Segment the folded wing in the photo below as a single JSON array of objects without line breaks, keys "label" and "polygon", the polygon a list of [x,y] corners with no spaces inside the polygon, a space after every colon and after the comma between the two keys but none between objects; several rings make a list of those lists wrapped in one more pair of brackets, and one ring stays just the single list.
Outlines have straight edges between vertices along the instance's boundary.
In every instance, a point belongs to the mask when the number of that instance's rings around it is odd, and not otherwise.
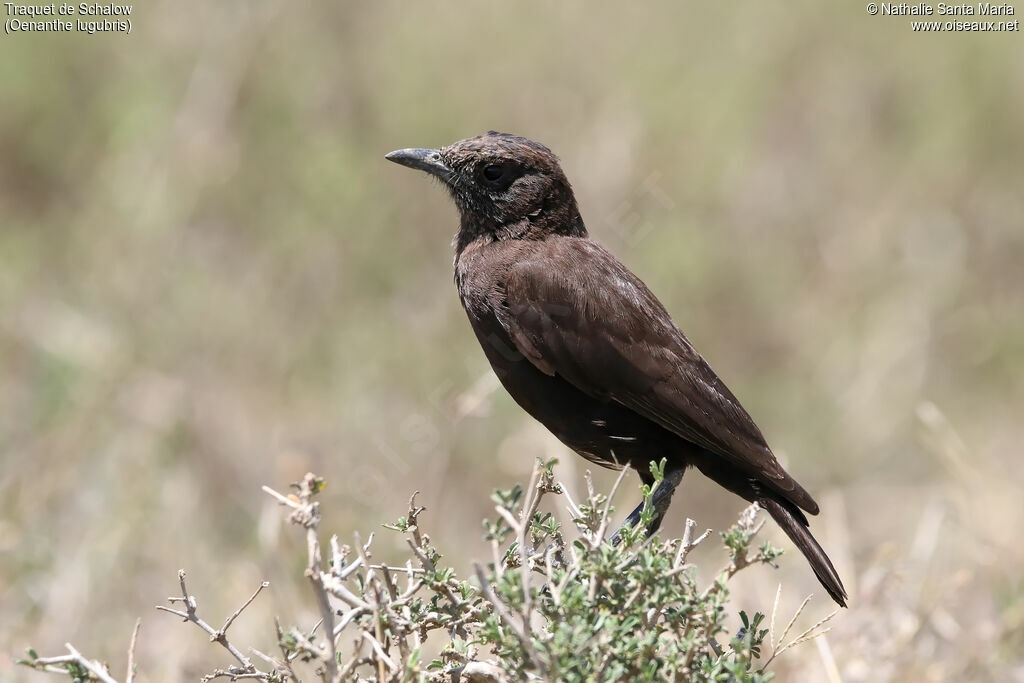
[{"label": "folded wing", "polygon": [[[499,318],[520,352],[539,369],[550,375],[558,375],[588,395],[617,402],[722,459],[756,484],[767,487],[813,515],[819,508],[807,492],[781,468],[753,420],[675,324],[659,301],[635,275],[599,245],[588,240],[565,238],[550,244],[544,260],[521,259],[508,273],[497,309]],[[550,247],[554,247],[561,269],[552,269]]]}]

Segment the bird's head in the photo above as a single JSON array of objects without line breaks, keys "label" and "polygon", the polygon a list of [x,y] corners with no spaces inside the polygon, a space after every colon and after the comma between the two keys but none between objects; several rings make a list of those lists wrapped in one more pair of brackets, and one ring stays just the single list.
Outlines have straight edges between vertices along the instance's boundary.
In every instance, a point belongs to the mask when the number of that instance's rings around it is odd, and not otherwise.
[{"label": "bird's head", "polygon": [[412,148],[397,150],[386,155],[387,159],[396,163],[428,172],[442,181],[449,190],[460,213],[460,230],[455,242],[459,251],[475,240],[538,239],[554,234],[587,235],[570,185],[559,165],[557,157],[544,145],[522,137],[492,131],[487,134],[459,141],[441,149]]}]

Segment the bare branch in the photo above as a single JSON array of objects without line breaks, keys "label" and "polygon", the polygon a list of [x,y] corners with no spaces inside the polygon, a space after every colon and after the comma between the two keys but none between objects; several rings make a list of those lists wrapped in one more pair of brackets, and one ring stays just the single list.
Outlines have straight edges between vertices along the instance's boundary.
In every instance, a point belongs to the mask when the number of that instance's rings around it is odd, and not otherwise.
[{"label": "bare branch", "polygon": [[226,635],[226,629],[233,621],[253,600],[268,583],[264,582],[248,600],[226,622],[222,629],[215,629],[197,614],[197,603],[194,596],[189,594],[185,582],[185,570],[181,569],[178,573],[179,582],[183,597],[169,597],[168,601],[173,604],[179,602],[185,603],[186,611],[182,611],[160,605],[156,605],[156,609],[171,613],[197,625],[209,634],[211,642],[216,642],[222,645],[241,665],[241,673],[258,673],[258,669],[252,664],[251,660],[229,641]]},{"label": "bare branch", "polygon": [[[602,514],[600,525],[592,541],[592,547],[597,547],[604,542],[604,536],[608,526],[609,517],[612,506],[613,499],[617,492],[630,467],[626,465],[621,470],[607,498],[604,510]],[[592,482],[587,485],[592,487]]]},{"label": "bare branch", "polygon": [[252,603],[262,590],[270,585],[268,581],[263,581],[261,584],[241,607],[240,607],[230,616],[229,616],[219,631],[223,633],[226,632],[236,618]]},{"label": "bare branch", "polygon": [[141,618],[137,618],[130,641],[128,652],[128,658],[126,675],[125,679],[126,683],[133,683],[136,670],[135,657],[135,653],[138,635],[141,625]]}]

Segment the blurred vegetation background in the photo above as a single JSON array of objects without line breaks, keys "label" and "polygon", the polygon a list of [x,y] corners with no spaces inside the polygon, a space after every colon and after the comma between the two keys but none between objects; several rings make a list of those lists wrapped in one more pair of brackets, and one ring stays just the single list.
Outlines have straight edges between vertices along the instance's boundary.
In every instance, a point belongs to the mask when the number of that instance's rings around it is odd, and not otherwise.
[{"label": "blurred vegetation background", "polygon": [[[14,34],[0,40],[0,679],[37,680],[11,663],[27,644],[51,654],[69,640],[88,655],[121,662],[136,615],[144,616],[138,658],[148,681],[186,681],[224,658],[200,633],[152,609],[177,590],[176,569],[183,567],[208,619],[224,617],[265,578],[272,586],[233,627],[237,640],[271,650],[271,617],[313,623],[316,609],[301,578],[303,544],[259,485],[285,486],[311,469],[327,478],[324,527],[349,538],[403,514],[410,492],[420,490],[435,544],[464,564],[488,557],[479,520],[490,511],[489,490],[527,479],[535,457],[559,455],[562,479],[579,486],[584,466],[497,389],[450,282],[455,210],[438,185],[382,159],[395,147],[443,145],[493,128],[538,139],[560,154],[592,234],[640,274],[750,411],[790,469],[823,505],[813,529],[835,560],[853,598],[826,641],[782,659],[783,680],[1024,680],[1024,564],[1021,450],[1024,432],[1024,60],[1020,33],[914,34],[906,17],[869,17],[861,4],[647,3],[626,8],[594,3],[310,3],[157,1],[134,5],[132,34]],[[777,572],[751,572],[736,585],[737,607],[767,610],[783,581],[783,612],[819,586],[797,553],[789,552]],[[744,503],[691,473],[674,503],[670,534],[691,516],[703,527],[725,528]],[[620,504],[623,514],[639,497],[632,485]]]}]

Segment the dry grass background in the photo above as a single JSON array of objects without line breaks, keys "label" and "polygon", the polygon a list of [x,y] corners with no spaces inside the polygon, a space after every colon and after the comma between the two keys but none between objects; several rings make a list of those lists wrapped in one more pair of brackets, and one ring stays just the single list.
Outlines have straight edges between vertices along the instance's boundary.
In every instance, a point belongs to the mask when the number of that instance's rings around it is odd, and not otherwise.
[{"label": "dry grass background", "polygon": [[[439,188],[381,158],[397,146],[438,146],[494,127],[542,140],[561,155],[591,231],[644,278],[749,409],[792,470],[824,505],[814,527],[850,588],[853,607],[837,617],[827,642],[787,654],[778,665],[784,680],[900,681],[1024,680],[1024,569],[1021,452],[1024,429],[1024,57],[1019,34],[914,34],[904,18],[867,16],[862,5],[650,3],[623,9],[578,2],[499,4],[155,2],[134,5],[132,35],[4,35],[0,48],[0,679],[35,680],[42,675],[14,668],[11,659],[29,644],[49,654],[69,639],[90,655],[121,662],[136,615],[144,616],[138,656],[147,681],[189,680],[223,658],[200,635],[151,607],[177,590],[176,569],[184,567],[207,615],[228,614],[264,578],[272,585],[233,627],[235,641],[271,648],[271,615],[310,620],[315,611],[301,576],[301,543],[259,486],[281,487],[311,469],[328,478],[324,527],[346,535],[397,517],[418,488],[438,544],[466,565],[486,554],[478,521],[490,510],[488,491],[527,478],[535,456],[560,453],[562,479],[579,482],[582,466],[496,389],[457,302],[449,273],[455,212]],[[778,572],[751,572],[737,584],[737,606],[769,609],[779,580],[791,606],[818,586],[798,555],[789,553]],[[744,505],[692,475],[675,502],[675,533],[686,515],[721,530]]]}]

